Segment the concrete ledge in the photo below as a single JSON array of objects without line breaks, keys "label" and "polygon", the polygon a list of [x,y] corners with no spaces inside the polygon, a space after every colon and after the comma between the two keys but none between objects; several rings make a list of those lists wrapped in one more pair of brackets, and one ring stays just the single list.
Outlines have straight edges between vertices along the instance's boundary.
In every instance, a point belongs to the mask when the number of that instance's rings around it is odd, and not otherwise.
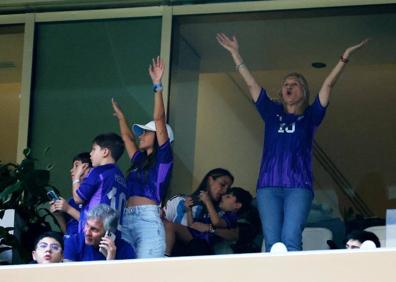
[{"label": "concrete ledge", "polygon": [[13,282],[38,282],[53,281],[60,282],[81,281],[104,282],[145,281],[197,282],[224,281],[230,282],[277,281],[302,281],[306,282],[347,281],[394,281],[395,272],[394,267],[396,259],[396,249],[379,249],[366,251],[357,250],[353,251],[340,250],[330,251],[316,251],[289,253],[280,255],[266,254],[231,255],[179,258],[157,259],[147,259],[105,262],[67,263],[62,264],[42,265],[0,266],[0,276],[2,281]]}]

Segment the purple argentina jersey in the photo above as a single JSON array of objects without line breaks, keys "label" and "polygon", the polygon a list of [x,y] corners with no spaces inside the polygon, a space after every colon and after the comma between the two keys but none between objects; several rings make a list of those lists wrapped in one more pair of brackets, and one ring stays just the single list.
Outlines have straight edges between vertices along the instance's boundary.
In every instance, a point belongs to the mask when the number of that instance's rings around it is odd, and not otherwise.
[{"label": "purple argentina jersey", "polygon": [[[74,234],[78,232],[79,221],[78,221],[68,214],[64,212],[64,216],[66,224],[66,230],[65,234]],[[80,204],[76,204],[73,198],[70,198],[68,201],[69,205],[78,211],[81,212],[82,205]]]},{"label": "purple argentina jersey", "polygon": [[170,180],[171,172],[173,165],[173,157],[169,138],[163,145],[158,148],[153,166],[145,170],[141,169],[147,158],[146,154],[140,151],[136,152],[131,159],[132,169],[128,175],[127,182],[129,197],[138,196],[149,198],[159,204],[166,192]]},{"label": "purple argentina jersey", "polygon": [[[214,243],[220,239],[220,237],[219,237],[213,233],[207,232],[201,232],[192,228],[188,227],[189,230],[193,238],[200,239],[206,241],[209,245],[213,245]],[[221,210],[218,213],[221,218],[226,222],[226,228],[230,229],[232,228],[236,228],[237,226],[237,214],[234,212],[225,212]],[[203,213],[200,217],[199,219],[193,219],[197,222],[201,222],[206,224],[210,224],[211,222],[209,215],[207,213]]]},{"label": "purple argentina jersey", "polygon": [[79,231],[81,231],[85,223],[87,211],[98,204],[107,204],[118,212],[120,216],[120,222],[122,225],[122,216],[126,201],[126,184],[124,176],[118,167],[114,164],[105,164],[107,165],[98,166],[92,169],[86,178],[82,182],[77,191],[78,196],[84,201],[84,205],[80,214],[80,222]]},{"label": "purple argentina jersey", "polygon": [[[86,261],[107,260],[104,256],[99,250],[99,248],[94,246],[85,244],[85,240],[84,233],[79,233],[71,235],[65,236],[64,241],[64,259],[72,261]],[[117,232],[115,241],[114,241],[117,249],[115,259],[118,260],[129,259],[133,259],[137,257],[131,245],[129,245],[126,241],[122,240],[120,232]]]},{"label": "purple argentina jersey", "polygon": [[324,117],[326,110],[320,103],[318,95],[312,105],[308,106],[302,115],[298,115],[290,114],[285,112],[282,104],[272,101],[267,95],[266,91],[262,88],[258,99],[256,102],[256,108],[265,122],[264,147],[261,163],[259,178],[257,184],[257,189],[269,187],[298,188],[312,189],[312,145],[315,131],[322,121]]}]

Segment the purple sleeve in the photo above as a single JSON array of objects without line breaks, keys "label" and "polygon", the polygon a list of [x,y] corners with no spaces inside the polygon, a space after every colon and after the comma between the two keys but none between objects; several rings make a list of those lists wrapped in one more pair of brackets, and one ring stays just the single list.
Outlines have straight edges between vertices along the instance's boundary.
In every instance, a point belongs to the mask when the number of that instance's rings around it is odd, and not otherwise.
[{"label": "purple sleeve", "polygon": [[132,157],[130,161],[130,164],[133,165],[134,165],[134,164],[138,166],[143,162],[145,158],[144,159],[145,153],[144,155],[141,151],[137,150]]},{"label": "purple sleeve", "polygon": [[327,107],[323,107],[320,102],[319,97],[318,95],[315,99],[315,100],[311,106],[312,114],[312,121],[315,126],[319,126],[323,120],[324,117],[326,112]]},{"label": "purple sleeve", "polygon": [[64,238],[64,259],[72,261],[79,261],[78,256],[78,248],[79,244],[78,239],[78,234],[73,234],[75,235],[65,235]]},{"label": "purple sleeve", "polygon": [[255,101],[256,108],[264,121],[269,117],[273,109],[273,107],[277,105],[277,103],[276,103],[269,98],[265,89],[263,88],[262,87],[258,98],[256,102]]},{"label": "purple sleeve", "polygon": [[157,154],[157,161],[160,163],[170,163],[173,161],[172,148],[171,150],[170,140],[168,139],[164,144],[160,146],[158,151]]},{"label": "purple sleeve", "polygon": [[92,169],[88,176],[81,182],[80,186],[76,191],[78,195],[85,203],[89,201],[98,189],[101,179],[100,180],[100,175],[97,169],[93,168],[95,169]]},{"label": "purple sleeve", "polygon": [[234,213],[226,212],[222,217],[222,219],[226,222],[227,228],[236,228],[237,224],[237,215]]}]

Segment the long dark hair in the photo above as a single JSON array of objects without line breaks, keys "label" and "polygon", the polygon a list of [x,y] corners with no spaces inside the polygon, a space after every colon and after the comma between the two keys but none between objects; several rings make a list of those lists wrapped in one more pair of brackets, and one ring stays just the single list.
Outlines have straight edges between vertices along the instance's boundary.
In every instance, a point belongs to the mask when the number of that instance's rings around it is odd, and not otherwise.
[{"label": "long dark hair", "polygon": [[231,185],[234,181],[234,177],[228,170],[221,168],[216,168],[211,170],[204,176],[204,177],[198,187],[191,195],[194,199],[194,197],[199,197],[200,192],[203,191],[208,191],[209,185],[209,177],[211,177],[214,179],[216,179],[223,176],[228,176],[231,180]]},{"label": "long dark hair", "polygon": [[[153,149],[152,153],[145,158],[144,162],[140,165],[137,165],[134,161],[131,165],[128,171],[128,173],[135,169],[141,170],[145,173],[143,174],[146,181],[147,176],[147,172],[150,168],[154,166],[156,161],[156,155],[158,151],[159,147],[158,141],[157,140],[156,133],[154,136],[154,140]],[[147,152],[144,153],[147,154]]]}]

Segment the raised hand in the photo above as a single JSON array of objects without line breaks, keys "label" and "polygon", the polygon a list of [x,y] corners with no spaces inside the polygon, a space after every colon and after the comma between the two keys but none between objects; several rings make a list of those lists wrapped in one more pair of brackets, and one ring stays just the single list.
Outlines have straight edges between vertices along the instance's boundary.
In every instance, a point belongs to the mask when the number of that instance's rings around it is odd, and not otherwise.
[{"label": "raised hand", "polygon": [[369,40],[369,38],[366,38],[358,44],[348,47],[344,52],[343,57],[346,59],[354,52],[357,50],[358,50],[367,44]]},{"label": "raised hand", "polygon": [[218,33],[216,36],[216,38],[219,44],[231,53],[238,53],[239,51],[239,45],[236,37],[234,34],[231,39],[223,33]]},{"label": "raised hand", "polygon": [[79,165],[76,170],[74,175],[75,179],[73,179],[73,181],[77,179],[81,181],[83,178],[87,173],[89,169],[90,169],[88,164],[86,163],[82,163],[84,164]]},{"label": "raised hand", "polygon": [[158,55],[156,59],[152,58],[152,63],[149,67],[149,74],[152,80],[153,84],[156,84],[161,82],[161,79],[165,68],[163,60],[162,60]]},{"label": "raised hand", "polygon": [[330,97],[332,90],[338,79],[347,62],[350,55],[361,48],[366,45],[369,40],[370,39],[365,39],[358,44],[348,47],[344,52],[342,56],[336,65],[325,79],[319,92],[319,99],[322,106],[325,107],[328,105]]},{"label": "raised hand", "polygon": [[115,100],[113,97],[111,101],[112,102],[112,106],[114,111],[113,115],[119,119],[119,120],[125,118],[125,116],[121,109],[119,105]]}]

